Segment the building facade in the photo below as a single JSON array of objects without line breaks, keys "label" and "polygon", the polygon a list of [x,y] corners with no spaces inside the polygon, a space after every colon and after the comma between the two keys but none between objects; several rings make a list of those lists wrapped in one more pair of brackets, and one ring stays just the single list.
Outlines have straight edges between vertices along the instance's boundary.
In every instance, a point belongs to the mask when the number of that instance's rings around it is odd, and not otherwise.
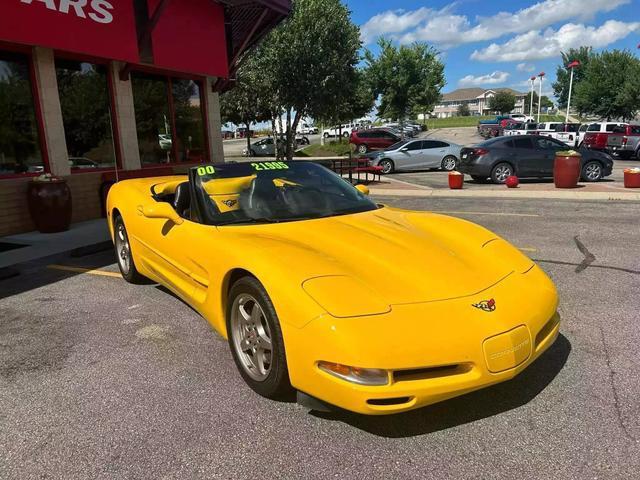
[{"label": "building facade", "polygon": [[240,57],[287,15],[290,9],[290,0],[94,0],[78,1],[54,0],[3,0],[0,22],[0,236],[33,230],[27,206],[27,185],[35,176],[48,173],[67,179],[72,195],[73,222],[99,217],[101,213],[101,185],[108,179],[180,172],[197,163],[223,160],[219,104],[219,93],[229,88]]},{"label": "building facade", "polygon": [[489,99],[494,96],[499,92],[506,91],[513,94],[516,98],[516,103],[512,113],[524,113],[525,99],[526,94],[507,88],[485,89],[479,88],[463,88],[442,95],[440,101],[434,108],[433,114],[438,118],[446,118],[458,115],[458,108],[465,103],[469,108],[471,115],[489,115],[493,113],[489,107]]}]

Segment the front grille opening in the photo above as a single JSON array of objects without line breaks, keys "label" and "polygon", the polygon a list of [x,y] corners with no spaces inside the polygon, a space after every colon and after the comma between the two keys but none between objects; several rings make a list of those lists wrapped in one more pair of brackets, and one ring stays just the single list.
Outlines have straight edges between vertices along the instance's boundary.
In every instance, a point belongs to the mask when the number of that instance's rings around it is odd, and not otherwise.
[{"label": "front grille opening", "polygon": [[404,397],[385,398],[379,399],[367,399],[367,403],[371,405],[382,406],[390,406],[403,404],[411,401],[411,397],[406,396]]},{"label": "front grille opening", "polygon": [[557,324],[558,322],[558,316],[554,315],[541,329],[536,336],[535,341],[535,345],[536,347],[546,339]]},{"label": "front grille opening", "polygon": [[463,363],[459,364],[454,364],[431,367],[427,367],[414,369],[400,370],[393,371],[393,378],[394,382],[411,381],[438,378],[466,373],[471,370],[472,366],[470,363]]}]

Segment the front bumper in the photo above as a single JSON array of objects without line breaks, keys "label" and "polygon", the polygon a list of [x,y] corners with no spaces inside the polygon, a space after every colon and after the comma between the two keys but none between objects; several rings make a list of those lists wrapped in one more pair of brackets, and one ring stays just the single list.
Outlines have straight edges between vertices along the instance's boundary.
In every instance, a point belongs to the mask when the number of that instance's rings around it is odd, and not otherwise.
[{"label": "front bumper", "polygon": [[[498,284],[476,295],[443,301],[392,306],[392,311],[386,314],[340,319],[326,315],[293,332],[289,330],[286,337],[299,334],[299,338],[286,338],[289,371],[292,385],[299,390],[330,404],[359,413],[376,415],[402,412],[435,403],[513,378],[538,358],[558,338],[560,319],[557,313],[557,295],[551,282],[537,266],[525,274],[514,273]],[[382,368],[390,371],[390,384],[383,386],[361,386],[335,377],[317,368],[319,359],[364,368]],[[497,308],[493,313],[474,308],[472,304],[487,298],[495,298]]]}]

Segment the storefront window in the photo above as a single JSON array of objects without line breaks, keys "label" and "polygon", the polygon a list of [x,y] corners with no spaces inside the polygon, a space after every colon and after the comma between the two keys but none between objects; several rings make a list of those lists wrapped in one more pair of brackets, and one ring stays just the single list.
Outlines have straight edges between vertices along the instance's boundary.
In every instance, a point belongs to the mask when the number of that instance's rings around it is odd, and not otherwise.
[{"label": "storefront window", "polygon": [[138,139],[142,164],[150,164],[180,162],[204,162],[207,158],[206,154],[204,118],[201,106],[201,88],[199,83],[192,80],[163,77],[134,72],[131,76],[133,84],[134,105]]},{"label": "storefront window", "polygon": [[164,77],[152,76],[136,72],[131,74],[133,90],[135,115],[138,140],[141,160],[142,164],[169,163],[173,161],[173,143],[169,102],[168,80]]},{"label": "storefront window", "polygon": [[204,125],[202,110],[200,102],[201,97],[199,84],[191,80],[177,79],[172,79],[172,87],[175,115],[175,122],[177,141],[177,153],[179,161],[196,162],[203,162],[206,158],[205,154]]},{"label": "storefront window", "polygon": [[0,52],[0,175],[9,175],[27,173],[39,173],[44,171],[44,165],[41,153],[29,69],[29,60],[27,56],[10,53]]},{"label": "storefront window", "polygon": [[56,59],[56,72],[70,168],[74,171],[84,171],[99,168],[113,167],[116,161],[111,118],[109,89],[108,84],[106,67],[83,62],[71,61]]}]

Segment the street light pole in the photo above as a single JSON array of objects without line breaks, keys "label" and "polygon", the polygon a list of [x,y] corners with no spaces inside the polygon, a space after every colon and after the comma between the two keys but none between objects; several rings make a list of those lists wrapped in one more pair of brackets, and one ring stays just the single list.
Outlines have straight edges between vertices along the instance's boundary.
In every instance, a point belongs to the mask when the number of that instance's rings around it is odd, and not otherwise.
[{"label": "street light pole", "polygon": [[567,105],[565,123],[568,123],[569,119],[569,113],[570,105],[571,101],[572,87],[574,72],[574,68],[580,66],[580,62],[576,60],[576,61],[571,62],[567,67],[571,70],[570,77],[570,83],[569,88]]},{"label": "street light pole", "polygon": [[541,106],[542,88],[543,77],[545,76],[545,72],[541,72],[537,75],[540,79],[539,88],[539,97],[538,108],[537,119],[537,123],[540,123]]},{"label": "street light pole", "polygon": [[530,106],[529,115],[533,120],[533,103],[534,87],[534,83],[536,78],[537,77],[533,76],[530,78],[531,82],[531,91]]}]

